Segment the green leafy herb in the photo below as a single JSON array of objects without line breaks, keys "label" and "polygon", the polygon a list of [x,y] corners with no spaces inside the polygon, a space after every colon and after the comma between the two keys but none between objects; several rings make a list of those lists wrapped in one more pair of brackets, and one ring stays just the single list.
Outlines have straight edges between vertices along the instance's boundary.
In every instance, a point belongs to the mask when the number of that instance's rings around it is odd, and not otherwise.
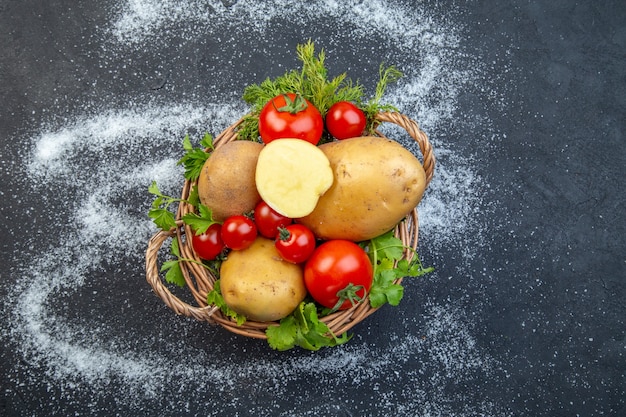
[{"label": "green leafy herb", "polygon": [[376,260],[381,260],[387,258],[393,260],[398,260],[402,258],[405,247],[400,239],[395,237],[393,231],[390,231],[373,239],[370,242],[371,253],[374,258],[374,265]]},{"label": "green leafy herb", "polygon": [[156,182],[154,180],[148,188],[148,192],[156,196],[148,213],[148,215],[159,228],[165,231],[169,231],[177,226],[174,213],[168,209],[172,203],[184,201],[184,199],[171,197],[162,194]]},{"label": "green leafy herb", "polygon": [[[187,200],[163,195],[154,180],[148,188],[148,192],[156,196],[148,213],[148,215],[159,228],[166,231],[176,227],[176,220],[173,212],[169,208],[173,203],[182,202],[186,202],[195,207],[200,205],[197,186],[194,186],[191,190]],[[210,134],[206,133],[200,142],[200,148],[192,146],[189,135],[185,136],[183,140],[183,148],[186,152],[177,164],[185,166],[185,179],[193,181],[199,177],[202,167],[210,155],[207,151],[214,149],[213,138]]]},{"label": "green leafy herb", "polygon": [[199,203],[198,208],[199,214],[193,213],[189,213],[185,214],[182,218],[183,222],[191,227],[194,231],[197,236],[207,231],[210,226],[218,222],[213,219],[212,212],[209,208]]},{"label": "green leafy herb", "polygon": [[179,247],[178,240],[174,238],[171,244],[171,254],[175,256],[176,259],[164,262],[161,268],[161,272],[167,271],[165,276],[166,282],[174,284],[183,287],[186,283],[180,264],[181,257]]},{"label": "green leafy herb", "polygon": [[392,66],[386,67],[381,63],[379,70],[379,80],[376,87],[374,96],[369,100],[363,108],[367,121],[366,129],[371,135],[380,123],[375,119],[376,113],[388,111],[397,111],[397,108],[388,104],[382,104],[381,101],[388,85],[396,82],[404,75],[399,70]]},{"label": "green leafy herb", "polygon": [[213,220],[211,210],[201,204],[200,203],[197,189],[197,185],[192,188],[187,199],[178,198],[165,195],[161,192],[156,182],[154,180],[149,187],[148,191],[152,194],[156,196],[148,213],[148,215],[159,228],[163,230],[168,231],[177,226],[175,215],[169,208],[172,204],[179,202],[185,202],[197,208],[200,214],[190,213],[186,214],[182,219],[185,223],[190,225],[194,230],[198,234],[204,233],[215,221]]},{"label": "green leafy herb", "polygon": [[200,205],[200,199],[199,197],[197,185],[194,185],[190,191],[187,199],[187,203],[195,207],[199,207]]},{"label": "green leafy herb", "polygon": [[170,248],[170,252],[174,259],[165,261],[161,267],[161,272],[167,271],[165,276],[166,282],[183,287],[186,283],[185,277],[182,269],[180,265],[181,262],[191,262],[202,266],[215,274],[218,269],[221,262],[221,258],[208,262],[201,262],[194,259],[185,258],[181,256],[178,238],[173,238]]},{"label": "green leafy herb", "polygon": [[183,165],[185,169],[184,177],[191,181],[196,180],[199,176],[203,165],[210,155],[206,150],[213,150],[214,148],[212,135],[206,133],[200,142],[200,147],[193,147],[190,140],[189,135],[186,135],[183,141],[183,148],[186,152],[177,164],[179,165]]},{"label": "green leafy herb", "polygon": [[237,323],[237,325],[241,325],[245,323],[246,317],[243,315],[237,313],[227,306],[225,302],[221,293],[220,282],[221,281],[217,280],[214,285],[213,290],[208,293],[207,298],[207,303],[210,305],[214,305],[220,308],[220,311],[225,315],[234,319]]},{"label": "green leafy herb", "polygon": [[347,342],[351,337],[345,333],[338,337],[332,333],[326,324],[319,320],[317,306],[313,303],[302,302],[292,314],[282,319],[278,326],[269,326],[266,330],[267,339],[270,346],[276,350],[283,351],[298,346],[308,350],[316,351],[324,347],[330,347],[339,345]]},{"label": "green leafy herb", "polygon": [[370,305],[374,308],[380,307],[386,303],[396,306],[400,303],[404,293],[404,289],[401,284],[395,283],[398,279],[406,277],[416,277],[424,275],[433,271],[432,267],[424,268],[421,263],[418,255],[415,251],[410,262],[406,259],[403,259],[403,253],[406,248],[402,241],[394,236],[393,230],[367,242],[371,259],[375,269],[373,283],[369,295]]},{"label": "green leafy herb", "polygon": [[331,79],[328,78],[324,49],[316,55],[314,43],[309,39],[308,43],[297,45],[297,55],[302,64],[301,69],[288,71],[284,74],[273,79],[268,78],[259,84],[254,84],[245,88],[242,99],[252,106],[251,113],[244,117],[239,127],[238,135],[239,139],[258,140],[258,115],[265,104],[273,98],[281,94],[290,93],[297,93],[311,102],[320,112],[323,117],[333,104],[340,101],[350,101],[363,108],[368,121],[366,129],[372,133],[378,124],[375,119],[375,115],[380,111],[396,110],[393,106],[381,104],[381,100],[388,85],[398,80],[402,76],[401,72],[392,66],[386,67],[382,63],[379,70],[380,78],[377,84],[374,96],[368,101],[364,103],[364,87],[360,84],[349,79],[345,72]]}]

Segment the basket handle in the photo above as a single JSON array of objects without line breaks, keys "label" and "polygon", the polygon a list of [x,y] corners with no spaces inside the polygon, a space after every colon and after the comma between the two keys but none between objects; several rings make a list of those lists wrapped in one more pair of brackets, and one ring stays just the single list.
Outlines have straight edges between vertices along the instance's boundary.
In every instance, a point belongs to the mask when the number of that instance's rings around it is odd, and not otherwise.
[{"label": "basket handle", "polygon": [[169,290],[164,284],[159,275],[157,260],[159,250],[165,241],[171,237],[176,238],[180,232],[180,228],[178,227],[168,231],[159,231],[150,239],[146,253],[146,279],[156,293],[176,314],[194,318],[201,321],[214,322],[213,315],[220,308],[215,306],[200,307],[196,307],[189,305],[173,294]]},{"label": "basket handle", "polygon": [[426,175],[426,185],[427,187],[433,177],[435,165],[436,162],[432,147],[425,132],[421,130],[417,122],[402,114],[397,112],[381,112],[376,115],[376,120],[383,122],[388,122],[393,123],[405,129],[410,136],[417,142],[423,157],[423,165]]}]

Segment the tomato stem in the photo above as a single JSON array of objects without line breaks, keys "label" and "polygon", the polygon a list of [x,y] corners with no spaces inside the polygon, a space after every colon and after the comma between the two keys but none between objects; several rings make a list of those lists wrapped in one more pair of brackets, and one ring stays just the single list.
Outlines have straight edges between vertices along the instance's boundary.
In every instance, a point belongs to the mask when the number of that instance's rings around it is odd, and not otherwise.
[{"label": "tomato stem", "polygon": [[340,298],[330,312],[336,312],[344,303],[347,299],[353,306],[363,301],[366,297],[365,294],[362,296],[358,295],[357,292],[365,288],[363,285],[356,285],[349,283],[346,287],[338,291],[336,295]]},{"label": "tomato stem", "polygon": [[299,94],[295,94],[293,101],[287,94],[282,94],[286,104],[283,106],[277,109],[277,111],[282,112],[288,112],[291,114],[296,114],[300,112],[305,110],[308,106],[305,99]]},{"label": "tomato stem", "polygon": [[278,228],[278,240],[285,242],[287,242],[290,240],[291,236],[291,232],[285,227],[282,227],[282,226]]}]

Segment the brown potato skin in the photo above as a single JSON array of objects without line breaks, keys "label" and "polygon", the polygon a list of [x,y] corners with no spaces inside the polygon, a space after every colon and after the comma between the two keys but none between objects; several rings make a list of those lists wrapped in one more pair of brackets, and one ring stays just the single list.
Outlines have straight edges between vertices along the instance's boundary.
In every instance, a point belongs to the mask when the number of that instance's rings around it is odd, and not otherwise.
[{"label": "brown potato skin", "polygon": [[320,199],[312,214],[297,220],[312,230],[317,237],[324,239],[345,239],[357,242],[371,239],[390,230],[418,205],[423,195],[426,185],[426,175],[420,161],[409,151],[397,142],[385,138],[373,137],[359,137],[319,145],[329,159],[334,176],[334,183]]},{"label": "brown potato skin", "polygon": [[233,215],[238,215],[251,211],[261,199],[256,187],[255,178],[256,165],[260,151],[263,149],[263,145],[256,142],[235,140],[224,144],[215,149],[205,163],[198,179],[198,192],[201,203],[211,209],[215,220],[220,222]]},{"label": "brown potato skin", "polygon": [[258,237],[249,248],[243,250],[230,252],[226,260],[222,262],[220,270],[220,289],[225,302],[231,309],[251,320],[263,322],[279,320],[288,315],[303,301],[307,293],[304,282],[302,266],[284,261],[275,247],[273,240]]}]

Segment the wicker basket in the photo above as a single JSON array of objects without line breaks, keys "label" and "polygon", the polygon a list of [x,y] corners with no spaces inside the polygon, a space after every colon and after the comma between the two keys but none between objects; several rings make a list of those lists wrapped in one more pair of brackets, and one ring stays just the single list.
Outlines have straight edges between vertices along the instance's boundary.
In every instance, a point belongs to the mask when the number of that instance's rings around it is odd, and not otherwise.
[{"label": "wicker basket", "polygon": [[[158,232],[149,241],[146,256],[146,278],[156,294],[162,299],[165,304],[177,314],[192,317],[198,320],[220,325],[233,333],[264,340],[266,327],[278,323],[246,321],[242,326],[222,314],[218,307],[206,304],[207,295],[212,289],[217,277],[200,265],[192,262],[180,262],[187,287],[198,305],[192,306],[171,293],[163,281],[157,264],[159,249],[170,237],[178,240],[182,258],[200,260],[192,249],[191,240],[184,237],[191,234],[191,229],[180,220],[185,214],[194,211],[193,206],[181,202],[176,215],[178,227],[171,230]],[[413,120],[399,113],[393,112],[384,112],[377,115],[377,121],[393,123],[403,128],[417,143],[422,154],[422,161],[426,176],[426,185],[431,181],[434,170],[435,160],[431,146],[426,135]],[[367,301],[356,305],[350,309],[336,312],[322,318],[333,333],[339,335],[350,329],[376,311]],[[416,208],[395,228],[396,235],[406,246],[416,250],[418,241],[418,214]],[[225,130],[214,139],[214,146],[218,146],[237,139],[237,128],[241,119]],[[186,180],[182,192],[182,198],[186,199],[194,184]],[[407,248],[403,254],[408,260],[412,258],[414,252]],[[377,131],[375,135],[383,137],[381,133]]]}]

